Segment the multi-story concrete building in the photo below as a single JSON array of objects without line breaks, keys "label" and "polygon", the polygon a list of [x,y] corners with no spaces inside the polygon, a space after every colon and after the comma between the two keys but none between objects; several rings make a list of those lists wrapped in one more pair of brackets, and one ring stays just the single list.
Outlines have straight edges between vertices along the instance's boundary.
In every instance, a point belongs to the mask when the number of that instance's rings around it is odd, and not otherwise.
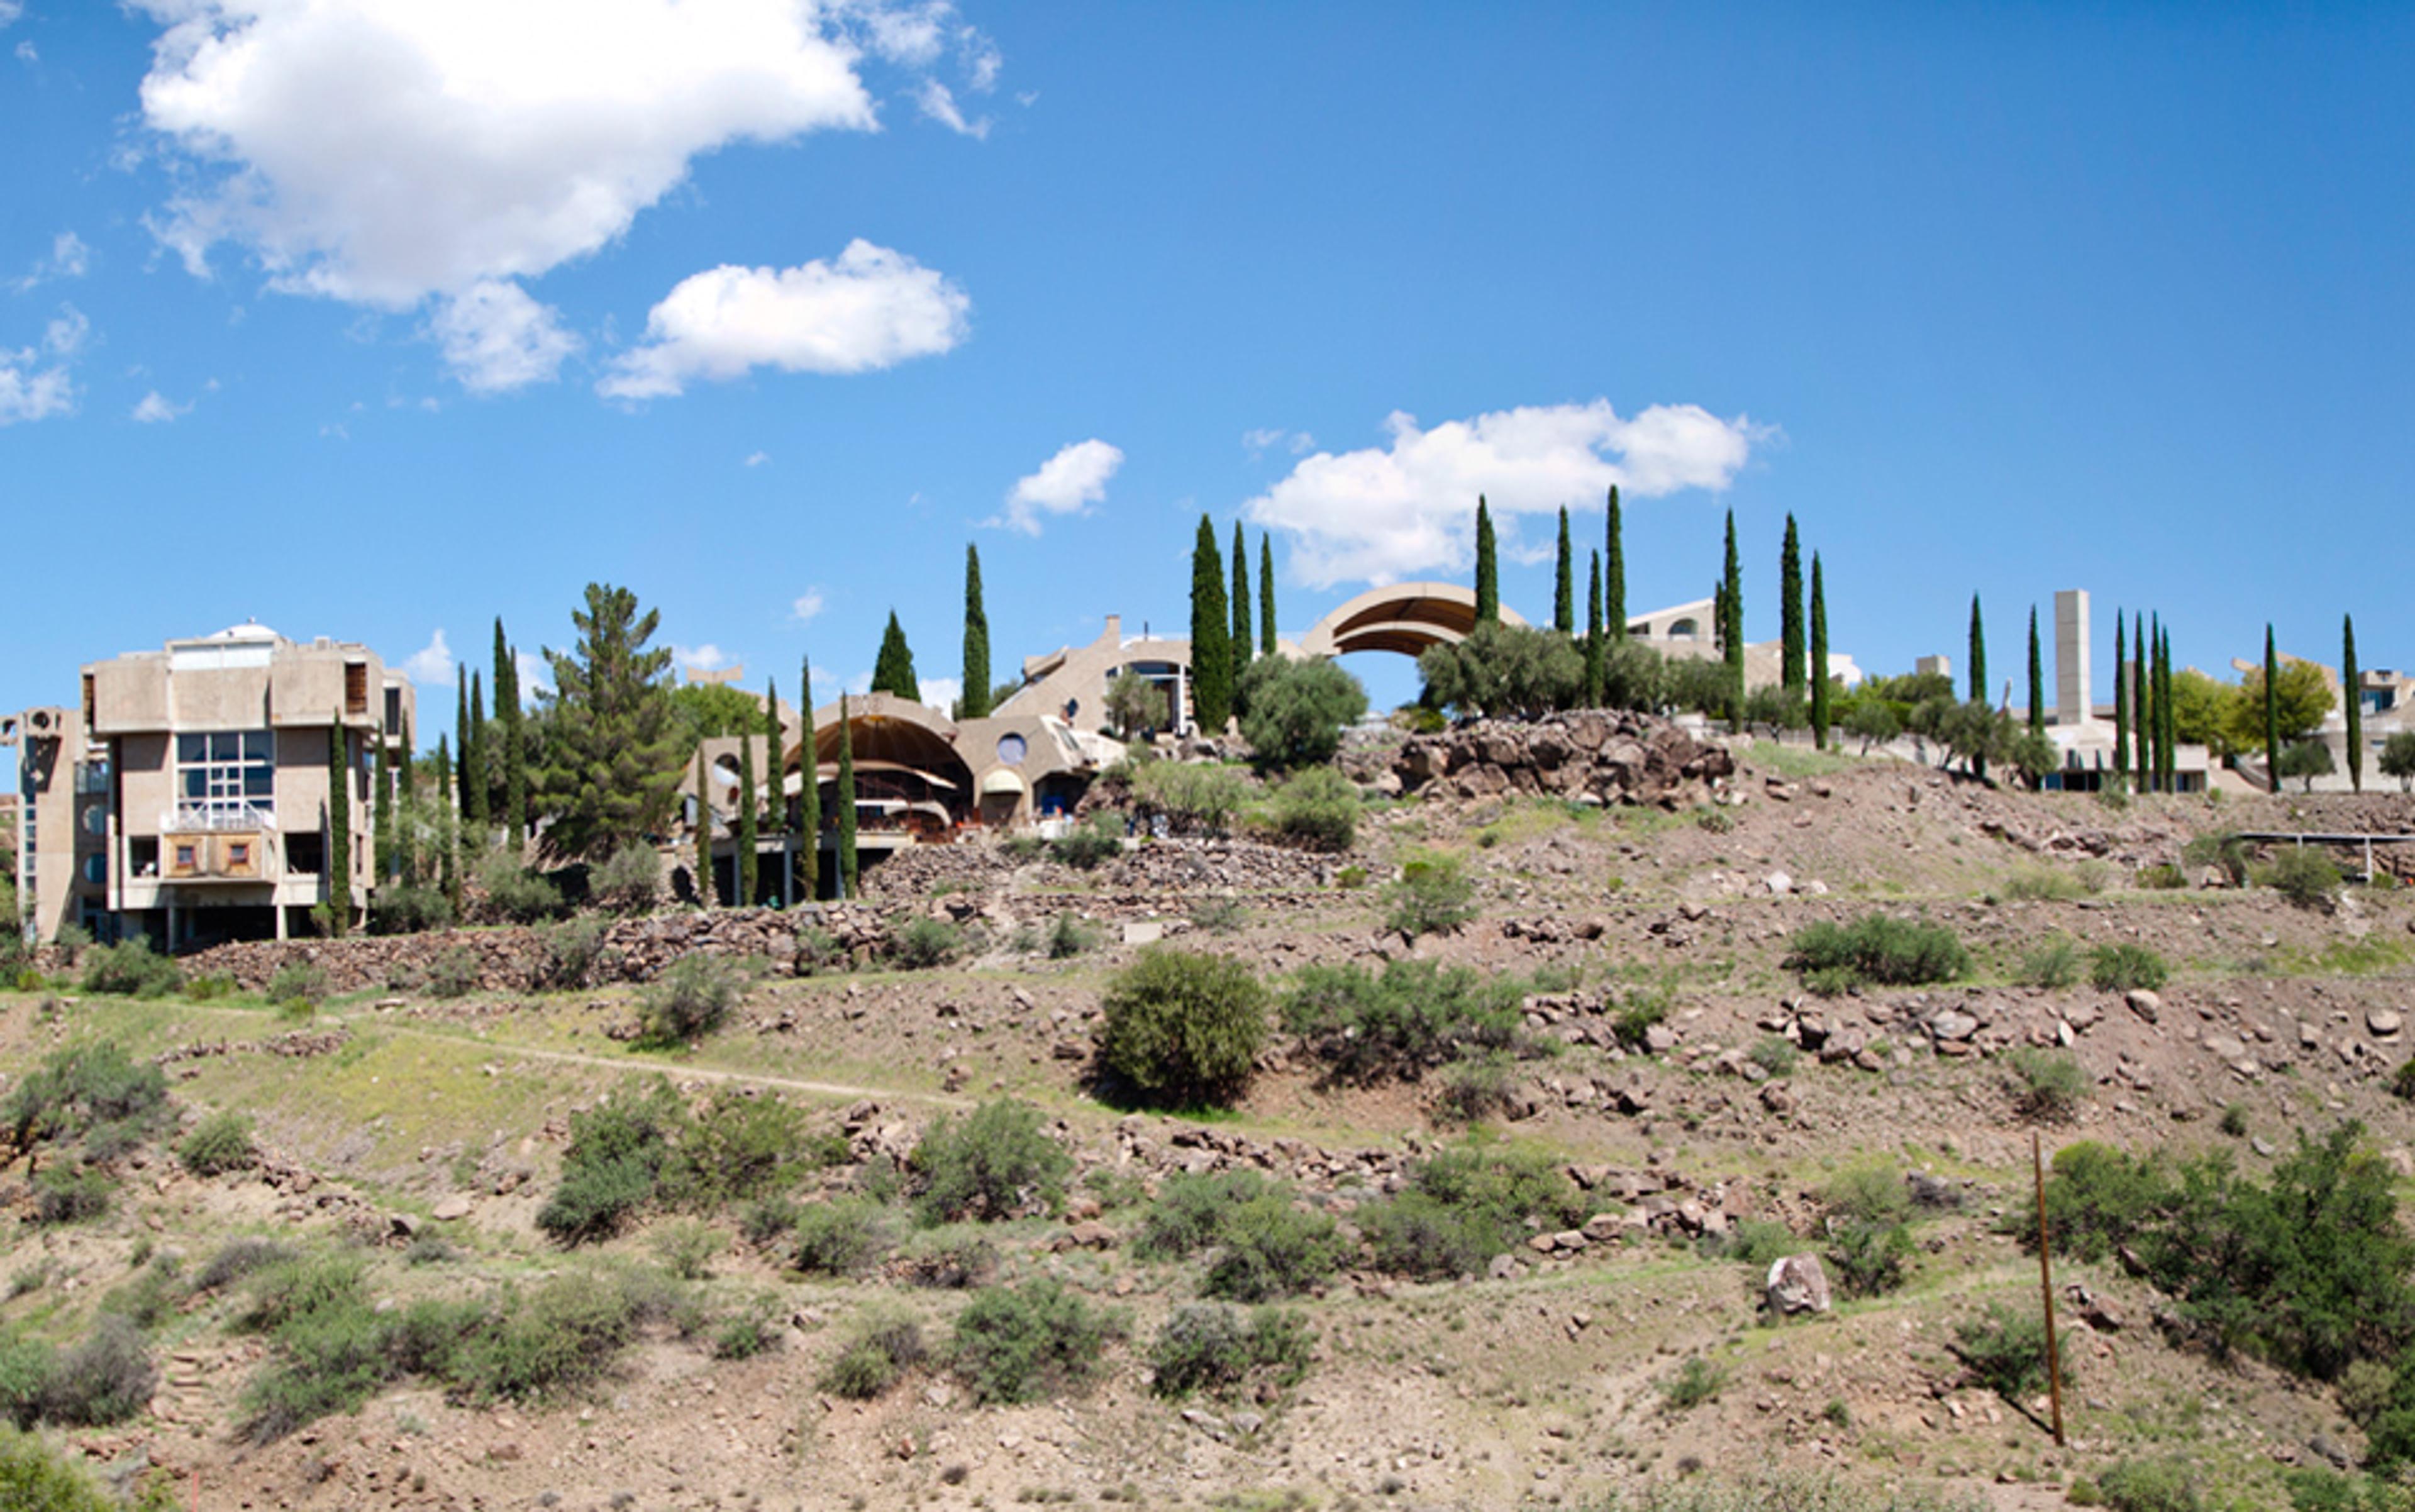
[{"label": "multi-story concrete building", "polygon": [[[226,938],[282,937],[309,929],[311,909],[334,897],[331,876],[349,877],[348,905],[356,914],[370,896],[376,841],[371,776],[378,741],[398,757],[416,709],[412,685],[365,646],[322,638],[300,644],[251,623],[83,666],[80,710],[31,710],[17,721],[24,832],[19,861],[21,900],[39,938],[78,922],[104,938],[143,933],[169,950]],[[340,769],[350,796],[350,854],[330,857],[332,777]]]}]

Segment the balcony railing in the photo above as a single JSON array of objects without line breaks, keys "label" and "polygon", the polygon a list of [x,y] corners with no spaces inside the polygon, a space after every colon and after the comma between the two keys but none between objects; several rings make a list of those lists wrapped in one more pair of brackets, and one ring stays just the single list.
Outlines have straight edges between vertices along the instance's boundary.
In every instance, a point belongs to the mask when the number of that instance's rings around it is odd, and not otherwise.
[{"label": "balcony railing", "polygon": [[198,833],[262,831],[273,831],[276,827],[274,806],[207,806],[196,805],[170,810],[161,816],[160,829],[162,833]]}]

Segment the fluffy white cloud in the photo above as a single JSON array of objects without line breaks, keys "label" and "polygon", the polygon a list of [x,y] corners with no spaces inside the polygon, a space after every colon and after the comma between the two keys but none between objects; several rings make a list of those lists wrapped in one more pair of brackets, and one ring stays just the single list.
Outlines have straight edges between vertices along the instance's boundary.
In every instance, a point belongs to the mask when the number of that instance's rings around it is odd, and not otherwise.
[{"label": "fluffy white cloud", "polygon": [[445,631],[441,627],[434,630],[429,644],[403,659],[399,666],[406,677],[418,688],[435,688],[453,682],[455,679],[455,660],[449,648]]},{"label": "fluffy white cloud", "polygon": [[1282,447],[1296,456],[1304,455],[1314,447],[1313,436],[1306,432],[1290,432],[1279,427],[1257,427],[1245,432],[1242,439],[1245,449],[1254,457],[1272,448]]},{"label": "fluffy white cloud", "polygon": [[75,393],[69,365],[84,344],[90,332],[89,321],[71,305],[61,307],[61,314],[48,322],[39,348],[0,349],[0,427],[45,419],[73,412]]},{"label": "fluffy white cloud", "polygon": [[791,617],[798,621],[809,621],[818,617],[824,611],[826,605],[824,591],[818,587],[810,587],[793,601],[791,607]]},{"label": "fluffy white cloud", "polygon": [[5,27],[19,19],[23,10],[22,0],[0,0],[0,27]]},{"label": "fluffy white cloud", "polygon": [[551,667],[543,655],[533,652],[516,651],[514,656],[515,668],[524,698],[537,693],[550,693],[553,688],[550,679]]},{"label": "fluffy white cloud", "polygon": [[192,412],[194,405],[190,402],[179,405],[168,399],[157,390],[152,390],[132,409],[131,419],[142,424],[170,423]]},{"label": "fluffy white cloud", "polygon": [[1430,570],[1461,568],[1471,559],[1474,502],[1483,493],[1506,535],[1515,535],[1517,516],[1600,502],[1613,483],[1628,497],[1657,497],[1690,487],[1722,491],[1748,460],[1752,443],[1771,433],[1742,416],[1723,420],[1696,406],[1653,406],[1628,419],[1598,399],[1588,404],[1518,408],[1423,428],[1406,412],[1387,419],[1388,445],[1335,455],[1320,452],[1301,460],[1288,475],[1243,507],[1250,520],[1293,534],[1292,567],[1305,583],[1321,588],[1343,581],[1393,582]]},{"label": "fluffy white cloud", "polygon": [[918,681],[919,701],[945,714],[961,698],[962,683],[958,678],[920,678]]},{"label": "fluffy white cloud", "polygon": [[922,113],[959,134],[985,140],[993,122],[986,116],[971,121],[964,115],[952,91],[944,83],[935,79],[924,79],[918,89],[917,101]]},{"label": "fluffy white cloud", "polygon": [[554,379],[562,361],[578,349],[579,339],[561,327],[556,310],[534,300],[514,282],[488,279],[440,302],[429,325],[458,380],[474,393],[499,393]]},{"label": "fluffy white cloud", "polygon": [[676,644],[672,645],[673,664],[683,671],[691,669],[709,672],[722,668],[728,662],[727,654],[716,644],[707,643],[692,647]]},{"label": "fluffy white cloud", "polygon": [[36,262],[25,275],[12,281],[12,286],[20,292],[29,291],[45,281],[83,277],[89,270],[89,247],[74,232],[70,230],[59,232],[54,238],[51,253]]},{"label": "fluffy white cloud", "polygon": [[693,379],[728,380],[762,365],[791,372],[854,373],[947,352],[964,339],[970,302],[960,287],[905,255],[857,238],[834,260],[783,269],[722,266],[683,278],[649,314],[645,343],[621,356],[597,389],[608,397],[634,399],[679,395]]},{"label": "fluffy white cloud", "polygon": [[1045,516],[1076,514],[1103,500],[1107,484],[1125,460],[1120,449],[1101,440],[1093,439],[1065,446],[1042,465],[1037,472],[1019,480],[1007,496],[1005,514],[984,523],[1039,535]]}]

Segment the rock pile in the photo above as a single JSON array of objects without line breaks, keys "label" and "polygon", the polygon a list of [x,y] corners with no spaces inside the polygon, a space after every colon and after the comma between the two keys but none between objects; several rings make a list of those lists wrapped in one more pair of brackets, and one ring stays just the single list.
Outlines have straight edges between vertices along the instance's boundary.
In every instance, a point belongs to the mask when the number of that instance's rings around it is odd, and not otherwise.
[{"label": "rock pile", "polygon": [[1734,763],[1726,748],[1700,741],[1667,720],[1631,712],[1586,711],[1563,714],[1532,724],[1487,721],[1408,740],[1392,757],[1389,771],[1404,791],[1439,790],[1472,799],[1514,793],[1556,796],[1581,801],[1631,804],[1676,804],[1698,784],[1707,786],[1733,774]]}]

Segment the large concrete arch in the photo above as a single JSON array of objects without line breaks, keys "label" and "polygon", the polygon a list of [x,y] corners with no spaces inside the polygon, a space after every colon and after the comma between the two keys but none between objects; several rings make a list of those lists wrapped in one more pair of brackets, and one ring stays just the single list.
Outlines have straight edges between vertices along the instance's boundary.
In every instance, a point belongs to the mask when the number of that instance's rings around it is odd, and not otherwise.
[{"label": "large concrete arch", "polygon": [[[1454,644],[1465,638],[1475,626],[1476,598],[1472,590],[1453,583],[1422,581],[1395,584],[1370,590],[1337,606],[1312,627],[1298,644],[1302,656],[1329,657],[1363,651],[1390,651],[1412,656],[1435,644]],[[1522,625],[1527,621],[1505,606],[1499,613],[1505,624]]]}]

